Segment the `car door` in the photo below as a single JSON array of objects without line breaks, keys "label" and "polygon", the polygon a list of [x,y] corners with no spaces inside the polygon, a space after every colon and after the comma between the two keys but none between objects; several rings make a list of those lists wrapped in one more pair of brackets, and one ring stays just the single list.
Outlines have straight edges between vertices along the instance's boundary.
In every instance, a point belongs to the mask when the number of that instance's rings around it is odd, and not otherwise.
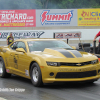
[{"label": "car door", "polygon": [[17,59],[16,58],[18,57],[15,57],[17,46],[18,42],[14,42],[10,47],[9,62],[10,66],[12,70],[12,72],[16,70],[17,69],[18,69],[17,63]]},{"label": "car door", "polygon": [[15,57],[18,61],[18,71],[19,69],[20,73],[25,74],[25,64],[27,61],[27,53],[26,46],[24,42],[18,42],[17,47],[18,48],[23,48],[26,52],[25,53],[21,52],[17,52],[16,50]]},{"label": "car door", "polygon": [[[10,48],[11,48],[11,50],[9,58],[10,66],[12,67],[12,71],[14,74],[21,75],[21,76],[25,75],[25,68],[27,60],[27,53],[26,47],[24,42],[18,41],[16,42],[13,44],[12,44]],[[26,53],[21,52],[17,52],[16,49],[19,48],[23,48],[26,52]]]},{"label": "car door", "polygon": [[[18,65],[18,70],[20,75],[24,75],[29,76],[28,72],[29,71],[24,68],[30,67],[29,66],[30,60],[29,62],[30,57],[28,56],[26,46],[24,42],[18,42],[17,47],[18,48],[22,48],[26,51],[24,52],[17,52],[16,50],[15,56],[14,56],[16,60],[15,61],[17,60],[17,65],[18,63],[17,67]],[[15,64],[16,64],[16,63],[15,62]]]}]

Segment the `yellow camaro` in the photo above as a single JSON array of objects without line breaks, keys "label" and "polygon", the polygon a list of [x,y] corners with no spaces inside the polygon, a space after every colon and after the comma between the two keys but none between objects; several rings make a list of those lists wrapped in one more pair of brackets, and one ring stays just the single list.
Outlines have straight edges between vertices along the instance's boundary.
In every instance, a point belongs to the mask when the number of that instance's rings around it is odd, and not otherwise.
[{"label": "yellow camaro", "polygon": [[19,39],[15,41],[11,44],[12,45],[1,47],[0,48],[0,76],[1,78],[10,77],[12,73],[13,74],[18,75],[23,77],[31,79],[32,82],[34,86],[40,86],[44,83],[62,82],[81,81],[86,81],[93,82],[99,79],[100,77],[100,64],[97,57],[95,55],[88,53],[84,52],[80,52],[71,48],[70,46],[63,41],[62,40],[50,39]]}]

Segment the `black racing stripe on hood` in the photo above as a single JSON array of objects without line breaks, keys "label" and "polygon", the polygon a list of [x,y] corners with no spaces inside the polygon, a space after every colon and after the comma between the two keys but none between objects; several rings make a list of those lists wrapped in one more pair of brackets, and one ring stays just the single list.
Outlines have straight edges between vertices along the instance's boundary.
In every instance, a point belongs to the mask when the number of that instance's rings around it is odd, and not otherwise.
[{"label": "black racing stripe on hood", "polygon": [[68,58],[74,58],[74,57],[71,53],[66,50],[62,49],[53,49],[61,53]]},{"label": "black racing stripe on hood", "polygon": [[77,57],[82,57],[81,53],[79,51],[75,50],[69,50]]}]

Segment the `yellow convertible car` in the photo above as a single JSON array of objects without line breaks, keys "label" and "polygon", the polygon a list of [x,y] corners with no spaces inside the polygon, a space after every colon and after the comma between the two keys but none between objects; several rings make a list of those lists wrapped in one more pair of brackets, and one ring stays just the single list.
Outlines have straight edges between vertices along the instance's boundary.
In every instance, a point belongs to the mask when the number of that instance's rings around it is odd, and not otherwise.
[{"label": "yellow convertible car", "polygon": [[10,77],[12,73],[13,74],[18,75],[26,78],[31,79],[32,82],[34,86],[40,86],[44,83],[63,82],[81,81],[84,82],[84,81],[89,82],[93,82],[99,79],[100,77],[100,64],[97,57],[95,55],[88,53],[84,52],[80,52],[72,48],[67,44],[64,41],[55,39],[18,39],[8,46],[4,46],[0,47],[0,76],[1,78]]}]

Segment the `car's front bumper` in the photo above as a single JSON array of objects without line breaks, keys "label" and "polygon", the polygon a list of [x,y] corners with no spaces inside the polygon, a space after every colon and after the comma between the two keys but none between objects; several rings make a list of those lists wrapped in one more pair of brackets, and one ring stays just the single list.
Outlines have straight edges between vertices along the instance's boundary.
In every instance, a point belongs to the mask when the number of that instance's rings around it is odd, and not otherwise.
[{"label": "car's front bumper", "polygon": [[[45,66],[41,68],[42,73],[42,77],[43,83],[47,83],[60,82],[66,82],[79,81],[83,81],[92,80],[99,79],[100,77],[100,64],[94,64],[96,65],[89,64],[91,65],[88,65],[80,67],[76,67],[68,66],[70,67],[66,66],[57,67],[49,66]],[[59,77],[57,77],[58,72],[59,73],[64,73],[65,75],[61,75],[61,78],[58,74]],[[95,74],[94,74],[90,72],[95,72]],[[65,73],[69,73],[69,77],[68,75],[67,77],[68,74]],[[83,75],[86,74],[88,75]],[[70,76],[71,74],[71,78]],[[75,74],[75,78],[74,76]]]},{"label": "car's front bumper", "polygon": [[76,82],[77,81],[78,82],[85,81],[89,80],[87,81],[92,80],[99,79],[100,77],[100,75],[96,75],[98,76],[91,77],[79,78],[66,79],[60,79],[50,78],[46,78],[42,81],[45,83],[49,83],[58,82]]}]

